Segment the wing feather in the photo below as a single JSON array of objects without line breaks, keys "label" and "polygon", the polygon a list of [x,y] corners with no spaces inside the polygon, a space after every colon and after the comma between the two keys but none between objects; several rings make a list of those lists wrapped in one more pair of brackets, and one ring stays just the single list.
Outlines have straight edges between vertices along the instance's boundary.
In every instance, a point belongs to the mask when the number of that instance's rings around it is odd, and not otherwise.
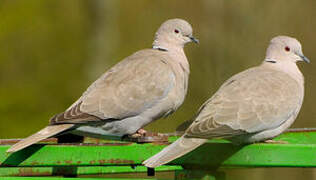
[{"label": "wing feather", "polygon": [[226,81],[214,95],[214,96],[204,103],[200,109],[196,118],[186,132],[186,136],[191,137],[209,138],[216,137],[226,137],[263,131],[267,129],[276,128],[286,121],[296,110],[298,105],[301,103],[299,99],[296,95],[301,91],[299,84],[287,74],[271,69],[262,68],[259,66],[247,70],[236,75]]},{"label": "wing feather", "polygon": [[153,106],[166,97],[175,84],[175,75],[172,68],[165,61],[171,58],[165,53],[155,50],[142,50],[128,57],[124,60],[116,65],[104,74],[89,87],[83,94],[81,98],[63,113],[57,115],[51,120],[51,124],[62,123],[85,123],[91,121],[98,121],[108,119],[121,119],[137,115]]}]

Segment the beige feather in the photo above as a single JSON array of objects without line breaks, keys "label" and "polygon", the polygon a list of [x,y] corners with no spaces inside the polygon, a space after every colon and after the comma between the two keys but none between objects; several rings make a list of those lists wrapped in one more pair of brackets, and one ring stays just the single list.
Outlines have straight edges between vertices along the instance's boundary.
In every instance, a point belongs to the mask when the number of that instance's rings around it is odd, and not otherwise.
[{"label": "beige feather", "polygon": [[193,150],[201,145],[207,141],[206,139],[190,138],[181,137],[158,153],[145,161],[143,163],[145,166],[153,168],[169,162]]},{"label": "beige feather", "polygon": [[10,153],[18,151],[26,147],[36,143],[40,141],[58,134],[67,130],[74,126],[73,124],[62,124],[60,125],[54,125],[48,126],[36,133],[22,140],[10,147],[10,148],[6,151]]}]

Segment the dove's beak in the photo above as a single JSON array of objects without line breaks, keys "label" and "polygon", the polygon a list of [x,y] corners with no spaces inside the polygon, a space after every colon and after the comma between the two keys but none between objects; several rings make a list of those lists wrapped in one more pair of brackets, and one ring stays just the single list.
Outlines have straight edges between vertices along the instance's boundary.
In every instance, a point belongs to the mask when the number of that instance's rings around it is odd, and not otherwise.
[{"label": "dove's beak", "polygon": [[310,61],[307,57],[302,54],[298,54],[298,55],[304,62],[309,63],[310,63]]},{"label": "dove's beak", "polygon": [[199,40],[194,37],[195,36],[189,35],[191,36],[187,36],[190,38],[191,42],[193,42],[197,44],[199,44]]}]

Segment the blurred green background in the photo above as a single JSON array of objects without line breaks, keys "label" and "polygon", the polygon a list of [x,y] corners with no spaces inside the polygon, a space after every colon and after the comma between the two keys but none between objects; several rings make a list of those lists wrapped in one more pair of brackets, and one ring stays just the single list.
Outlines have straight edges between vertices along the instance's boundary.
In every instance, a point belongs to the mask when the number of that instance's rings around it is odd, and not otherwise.
[{"label": "blurred green background", "polygon": [[[195,36],[200,39],[200,46],[190,45],[186,46],[185,51],[191,66],[191,71],[188,95],[184,103],[178,111],[168,118],[160,120],[148,126],[150,130],[165,132],[172,132],[182,122],[189,119],[203,102],[208,99],[227,78],[247,68],[260,64],[265,55],[265,50],[271,38],[277,35],[287,35],[295,37],[302,43],[304,54],[311,59],[311,64],[299,63],[300,68],[305,76],[306,83],[305,100],[298,118],[292,127],[316,127],[315,119],[316,113],[314,109],[316,96],[313,92],[316,88],[315,80],[316,74],[314,62],[316,42],[316,1],[308,0],[303,1],[273,0],[260,1],[246,0],[238,1],[204,0],[187,1],[179,0],[171,1],[167,0],[153,1],[140,0],[136,1],[102,0],[98,1],[76,0],[42,0],[0,0],[0,138],[18,138],[27,136],[47,125],[50,117],[64,110],[74,102],[88,86],[104,72],[125,57],[140,49],[151,47],[155,32],[162,22],[170,18],[178,17],[186,20],[192,24]],[[259,179],[268,173],[273,178],[282,176],[271,169],[258,174],[257,170],[237,173],[241,179],[248,177]],[[314,171],[296,170],[296,174],[287,177],[297,179],[304,172],[307,178],[316,177]]]}]

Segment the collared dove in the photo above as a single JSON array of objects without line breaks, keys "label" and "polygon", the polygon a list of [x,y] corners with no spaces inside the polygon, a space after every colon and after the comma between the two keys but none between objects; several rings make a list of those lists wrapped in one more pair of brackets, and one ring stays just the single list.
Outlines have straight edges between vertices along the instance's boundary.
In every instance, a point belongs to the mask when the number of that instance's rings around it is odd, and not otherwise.
[{"label": "collared dove", "polygon": [[267,140],[277,136],[287,129],[294,121],[297,116],[303,102],[304,90],[304,78],[296,64],[297,61],[304,61],[309,62],[309,60],[303,55],[301,45],[296,39],[285,36],[279,36],[272,39],[266,53],[266,57],[262,64],[256,67],[251,68],[235,75],[226,81],[213,96],[202,105],[194,119],[193,123],[188,127],[183,136],[154,156],[143,162],[146,167],[156,167],[167,163],[193,150],[212,138],[223,138],[231,141],[236,144],[257,142]]},{"label": "collared dove", "polygon": [[50,125],[31,136],[22,140],[6,151],[9,152],[14,152],[24,148],[44,139],[65,133],[71,133],[95,137],[99,134],[113,136],[121,136],[129,134],[133,134],[149,123],[164,116],[168,115],[175,111],[183,102],[187,92],[189,71],[189,65],[183,49],[184,45],[189,42],[199,42],[192,35],[192,28],[190,24],[184,20],[180,19],[170,19],[163,23],[156,33],[152,49],[145,49],[137,52],[126,58],[106,72],[89,87],[77,101],[64,112],[56,115],[50,121]]}]

